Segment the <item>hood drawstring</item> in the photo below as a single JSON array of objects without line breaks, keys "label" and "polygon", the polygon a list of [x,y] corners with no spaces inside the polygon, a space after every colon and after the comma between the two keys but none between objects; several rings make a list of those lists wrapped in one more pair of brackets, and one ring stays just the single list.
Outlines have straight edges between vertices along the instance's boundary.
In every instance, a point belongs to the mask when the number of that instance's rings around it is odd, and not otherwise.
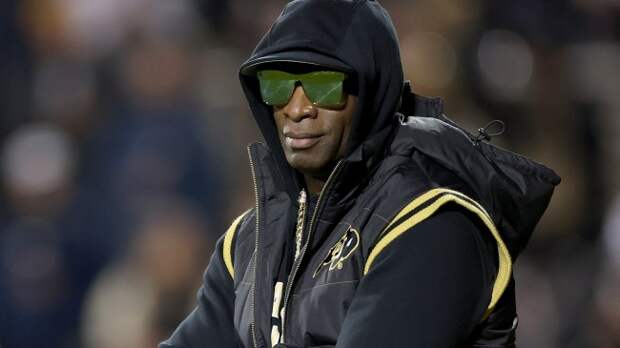
[{"label": "hood drawstring", "polygon": [[[506,127],[504,122],[497,119],[490,122],[483,128],[478,128],[478,133],[473,139],[474,145],[477,147],[482,140],[486,141],[490,141],[494,137],[502,135],[505,131]],[[499,128],[496,132],[490,133],[489,134],[489,130],[498,124]]]}]

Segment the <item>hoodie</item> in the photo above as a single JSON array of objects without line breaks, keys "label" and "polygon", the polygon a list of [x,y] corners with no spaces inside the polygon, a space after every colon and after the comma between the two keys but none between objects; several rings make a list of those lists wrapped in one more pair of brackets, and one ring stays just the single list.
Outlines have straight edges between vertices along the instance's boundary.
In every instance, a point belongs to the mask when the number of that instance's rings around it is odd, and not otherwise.
[{"label": "hoodie", "polygon": [[[297,0],[289,3],[240,70],[239,77],[253,115],[266,141],[248,146],[256,199],[255,207],[238,217],[218,243],[198,294],[198,306],[161,347],[197,347],[207,345],[218,347],[390,347],[413,346],[436,347],[468,346],[487,347],[514,347],[515,307],[511,268],[545,209],[560,178],[553,171],[529,159],[491,145],[482,136],[471,135],[444,116],[440,99],[415,96],[404,82],[397,36],[389,16],[376,0]],[[347,72],[355,82],[358,101],[345,157],[335,166],[320,195],[309,209],[296,199],[303,186],[298,174],[287,164],[279,139],[271,108],[261,102],[255,71],[268,66],[301,63]],[[300,257],[290,262],[291,236],[301,229],[303,241]]]}]

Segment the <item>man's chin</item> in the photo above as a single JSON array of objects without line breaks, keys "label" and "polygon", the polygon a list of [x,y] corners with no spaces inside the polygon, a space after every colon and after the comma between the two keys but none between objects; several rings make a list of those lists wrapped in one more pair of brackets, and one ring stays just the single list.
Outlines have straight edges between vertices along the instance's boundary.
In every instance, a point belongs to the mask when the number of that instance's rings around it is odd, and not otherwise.
[{"label": "man's chin", "polygon": [[329,175],[331,169],[327,161],[323,161],[315,156],[311,153],[296,153],[287,155],[287,159],[290,166],[304,175],[313,177],[318,178],[322,178]]}]

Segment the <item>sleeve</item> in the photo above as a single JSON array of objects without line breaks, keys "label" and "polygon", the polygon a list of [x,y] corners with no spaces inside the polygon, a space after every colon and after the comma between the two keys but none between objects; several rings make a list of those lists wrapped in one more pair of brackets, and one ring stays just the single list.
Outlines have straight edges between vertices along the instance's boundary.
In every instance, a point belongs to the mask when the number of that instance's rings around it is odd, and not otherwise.
[{"label": "sleeve", "polygon": [[369,271],[360,283],[356,295],[351,304],[337,343],[336,348],[393,347],[454,347],[462,345],[483,316],[491,295],[492,281],[488,265],[494,261],[489,242],[482,237],[486,233],[478,220],[458,207],[447,205],[397,238],[378,255]]},{"label": "sleeve", "polygon": [[518,318],[516,312],[515,287],[514,279],[511,279],[509,285],[497,304],[495,308],[485,321],[478,326],[472,338],[471,347],[505,348],[514,348],[516,345],[516,331],[518,323]]},{"label": "sleeve", "polygon": [[197,306],[179,326],[168,340],[160,344],[158,348],[189,348],[210,347],[225,348],[240,347],[233,322],[234,304],[234,289],[233,280],[224,260],[224,245],[227,234],[224,234],[217,242],[215,251],[204,274],[203,283],[197,294],[198,302]]}]

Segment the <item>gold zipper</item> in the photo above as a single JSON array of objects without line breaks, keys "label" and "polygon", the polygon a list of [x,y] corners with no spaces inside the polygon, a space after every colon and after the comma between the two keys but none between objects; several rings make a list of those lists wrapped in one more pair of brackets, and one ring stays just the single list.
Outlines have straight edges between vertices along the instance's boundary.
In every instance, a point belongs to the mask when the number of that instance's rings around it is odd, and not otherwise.
[{"label": "gold zipper", "polygon": [[[272,347],[275,347],[278,343],[282,343],[282,335],[280,334],[285,317],[284,307],[280,307],[282,298],[283,282],[277,282],[274,288],[274,297],[272,313],[272,318],[279,319],[280,323],[280,328],[276,325],[272,326],[272,333],[271,337],[272,343]],[[305,221],[307,197],[305,189],[302,189],[299,194],[298,201],[298,211],[295,232],[295,247],[294,262],[298,259],[301,253],[303,238],[303,233]]]},{"label": "gold zipper", "polygon": [[249,159],[254,188],[255,196],[255,214],[256,218],[255,235],[254,266],[253,275],[253,281],[251,291],[251,299],[250,306],[252,314],[252,320],[250,324],[250,329],[254,348],[258,348],[256,333],[256,326],[255,322],[256,318],[255,308],[256,286],[256,277],[258,257],[259,235],[259,194],[254,163],[252,157],[251,146],[250,144],[247,148]]},{"label": "gold zipper", "polygon": [[313,230],[316,217],[321,205],[324,194],[334,177],[341,167],[342,161],[339,161],[331,172],[320,193],[309,224],[308,235],[305,242],[298,259],[297,258],[292,272],[289,275],[288,283],[286,289],[282,311],[283,315],[281,315],[282,321],[282,331],[280,343],[285,343],[285,325],[288,302],[295,278],[301,264],[310,241]]}]

